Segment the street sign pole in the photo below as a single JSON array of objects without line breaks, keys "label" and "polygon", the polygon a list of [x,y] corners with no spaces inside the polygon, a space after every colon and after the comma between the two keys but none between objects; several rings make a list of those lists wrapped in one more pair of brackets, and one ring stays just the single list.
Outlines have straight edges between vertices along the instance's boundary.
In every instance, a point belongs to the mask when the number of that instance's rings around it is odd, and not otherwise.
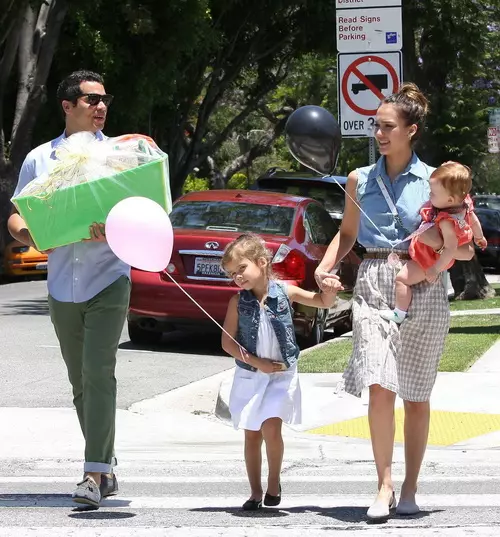
[{"label": "street sign pole", "polygon": [[369,163],[370,165],[375,164],[377,159],[376,156],[377,152],[376,151],[376,145],[374,137],[370,137],[369,140]]}]

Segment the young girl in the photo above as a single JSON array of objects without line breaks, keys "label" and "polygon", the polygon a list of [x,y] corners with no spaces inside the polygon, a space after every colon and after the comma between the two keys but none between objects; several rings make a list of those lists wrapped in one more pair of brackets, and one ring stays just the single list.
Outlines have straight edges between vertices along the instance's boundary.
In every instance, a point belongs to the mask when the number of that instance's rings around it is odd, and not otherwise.
[{"label": "young girl", "polygon": [[229,407],[234,427],[245,430],[245,462],[251,490],[250,498],[243,504],[243,509],[249,511],[262,508],[263,492],[261,481],[262,441],[266,444],[269,472],[264,506],[277,506],[281,501],[280,475],[283,455],[282,423],[297,424],[301,419],[301,395],[297,369],[299,351],[294,332],[291,303],[295,302],[314,307],[329,308],[333,305],[337,291],[343,289],[337,277],[332,275],[329,293],[315,293],[274,280],[271,273],[271,254],[260,237],[253,234],[244,234],[227,246],[222,259],[222,267],[242,290],[230,300],[223,328],[231,337],[222,332],[222,348],[236,359],[236,369],[230,396]]},{"label": "young girl", "polygon": [[448,270],[454,263],[458,247],[473,241],[483,249],[488,245],[483,235],[481,225],[473,209],[473,204],[469,194],[472,184],[470,169],[462,164],[450,161],[443,164],[430,175],[430,201],[423,206],[420,212],[422,219],[422,226],[432,222],[438,228],[443,240],[443,247],[437,252],[432,248],[419,241],[419,235],[412,238],[409,249],[410,260],[401,269],[396,277],[396,297],[394,310],[384,310],[380,312],[381,317],[399,324],[405,319],[412,297],[411,286],[423,281],[434,282],[442,271]]}]

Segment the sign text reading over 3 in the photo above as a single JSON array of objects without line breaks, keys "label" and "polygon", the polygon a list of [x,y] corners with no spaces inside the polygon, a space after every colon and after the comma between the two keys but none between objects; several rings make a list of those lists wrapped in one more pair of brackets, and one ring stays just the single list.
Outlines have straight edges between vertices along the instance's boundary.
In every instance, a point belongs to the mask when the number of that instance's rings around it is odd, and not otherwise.
[{"label": "sign text reading over 3", "polygon": [[339,39],[348,41],[351,40],[366,40],[366,33],[363,24],[381,23],[381,17],[372,17],[361,15],[362,16],[346,17],[338,16],[338,25]]}]

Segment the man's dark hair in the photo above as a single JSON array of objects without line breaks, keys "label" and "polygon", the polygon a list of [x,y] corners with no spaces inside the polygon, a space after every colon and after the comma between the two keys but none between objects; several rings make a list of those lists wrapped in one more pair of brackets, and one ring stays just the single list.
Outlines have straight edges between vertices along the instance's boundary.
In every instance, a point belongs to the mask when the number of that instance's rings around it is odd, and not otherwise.
[{"label": "man's dark hair", "polygon": [[104,85],[103,77],[97,73],[86,70],[80,70],[72,73],[62,80],[57,89],[57,98],[59,102],[66,100],[74,102],[81,93],[80,84],[83,82],[97,82]]}]

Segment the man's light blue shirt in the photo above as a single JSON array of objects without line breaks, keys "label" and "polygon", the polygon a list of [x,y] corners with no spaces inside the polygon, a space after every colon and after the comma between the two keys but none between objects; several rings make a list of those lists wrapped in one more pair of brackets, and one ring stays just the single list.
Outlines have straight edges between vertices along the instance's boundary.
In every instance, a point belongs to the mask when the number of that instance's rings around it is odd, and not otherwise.
[{"label": "man's light blue shirt", "polygon": [[[81,303],[91,299],[122,276],[130,277],[130,267],[117,258],[110,248],[107,243],[87,242],[81,242],[58,248],[48,255],[48,291],[54,299],[63,302]],[[64,132],[61,136],[32,150],[27,156],[21,168],[18,182],[14,195],[18,195],[27,184],[42,174],[51,172],[56,162],[55,148],[65,137]],[[99,130],[95,136],[100,140],[106,139]]]}]

